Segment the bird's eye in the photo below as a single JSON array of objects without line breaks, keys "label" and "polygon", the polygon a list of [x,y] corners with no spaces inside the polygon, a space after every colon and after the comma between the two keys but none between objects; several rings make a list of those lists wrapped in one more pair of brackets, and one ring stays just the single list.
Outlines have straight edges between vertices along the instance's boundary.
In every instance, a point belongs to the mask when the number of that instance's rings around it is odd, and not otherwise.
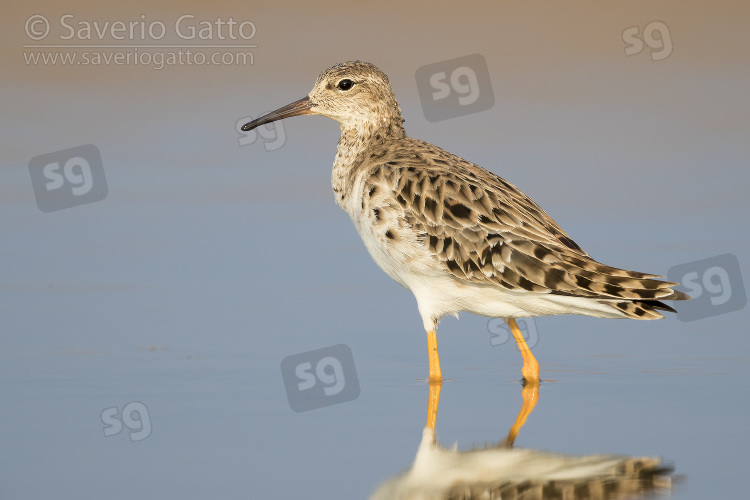
[{"label": "bird's eye", "polygon": [[338,83],[337,88],[344,91],[350,90],[354,85],[354,81],[353,83],[352,80],[348,79],[343,79]]}]

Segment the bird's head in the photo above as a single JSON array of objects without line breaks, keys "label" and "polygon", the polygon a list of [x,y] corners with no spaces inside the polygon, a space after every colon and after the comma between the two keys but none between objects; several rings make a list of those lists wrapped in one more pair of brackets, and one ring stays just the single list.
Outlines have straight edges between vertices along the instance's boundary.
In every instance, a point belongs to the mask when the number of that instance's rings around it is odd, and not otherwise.
[{"label": "bird's head", "polygon": [[401,113],[387,76],[374,65],[360,61],[354,61],[339,64],[325,70],[318,78],[311,92],[306,97],[265,115],[244,125],[241,130],[247,131],[267,123],[294,116],[312,114],[326,116],[340,122],[342,130],[352,129],[387,130],[403,131]]}]

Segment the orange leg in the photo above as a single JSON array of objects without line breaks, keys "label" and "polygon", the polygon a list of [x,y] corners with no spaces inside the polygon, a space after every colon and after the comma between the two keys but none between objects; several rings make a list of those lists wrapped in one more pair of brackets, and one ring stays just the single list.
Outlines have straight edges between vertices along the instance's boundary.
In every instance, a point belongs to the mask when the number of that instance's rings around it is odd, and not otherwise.
[{"label": "orange leg", "polygon": [[525,381],[539,383],[539,367],[538,363],[527,344],[515,320],[516,319],[509,319],[508,324],[520,350],[523,360],[522,375]]},{"label": "orange leg", "polygon": [[429,387],[429,394],[426,427],[430,428],[434,430],[436,425],[436,421],[442,383],[443,382],[430,382]]},{"label": "orange leg", "polygon": [[509,447],[511,448],[520,430],[525,423],[527,418],[531,413],[536,405],[538,400],[538,396],[539,382],[527,382],[522,389],[522,407],[516,419],[509,432],[506,442]]},{"label": "orange leg", "polygon": [[428,351],[429,359],[429,383],[437,383],[442,382],[443,379],[441,374],[436,335],[436,331],[428,331],[427,334]]}]

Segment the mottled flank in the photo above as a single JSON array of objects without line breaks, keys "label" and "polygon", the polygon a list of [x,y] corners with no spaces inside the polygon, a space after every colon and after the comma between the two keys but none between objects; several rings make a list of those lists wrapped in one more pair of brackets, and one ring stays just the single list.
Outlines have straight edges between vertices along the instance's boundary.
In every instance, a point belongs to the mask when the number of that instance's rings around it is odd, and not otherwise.
[{"label": "mottled flank", "polygon": [[[685,294],[671,289],[676,283],[658,281],[654,275],[618,269],[598,263],[585,252],[532,200],[517,188],[496,175],[428,143],[408,138],[373,149],[372,156],[364,158],[360,168],[366,172],[364,189],[369,193],[379,192],[385,195],[375,199],[370,195],[364,197],[364,207],[376,214],[375,226],[402,228],[410,233],[404,239],[414,239],[459,280],[497,285],[509,290],[522,290],[596,299],[609,303],[626,316],[641,319],[651,319],[663,317],[655,309],[675,311],[658,300],[678,300],[686,298]],[[350,192],[354,185],[342,188],[342,192]]]},{"label": "mottled flank", "polygon": [[331,179],[336,202],[349,214],[373,258],[384,271],[415,294],[426,329],[433,331],[442,315],[466,311],[506,318],[571,313],[602,317],[662,318],[658,310],[675,311],[660,300],[686,300],[689,296],[672,288],[677,284],[658,280],[658,276],[610,267],[593,260],[537,204],[517,188],[491,172],[428,143],[410,138],[405,134],[401,112],[386,75],[371,64],[358,61],[339,64],[323,72],[307,98],[295,103],[297,111],[271,114],[247,125],[251,128],[275,119],[302,114],[317,114],[334,118],[342,127]]}]

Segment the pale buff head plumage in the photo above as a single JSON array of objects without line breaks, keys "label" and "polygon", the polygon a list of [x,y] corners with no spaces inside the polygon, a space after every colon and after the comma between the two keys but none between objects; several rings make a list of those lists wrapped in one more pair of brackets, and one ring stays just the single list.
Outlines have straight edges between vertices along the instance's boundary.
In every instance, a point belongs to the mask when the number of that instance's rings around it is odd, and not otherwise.
[{"label": "pale buff head plumage", "polygon": [[364,138],[376,136],[394,138],[404,137],[403,120],[400,108],[392,90],[388,77],[373,64],[360,61],[351,61],[332,66],[321,73],[308,96],[246,124],[242,129],[247,131],[267,123],[294,116],[314,114],[329,117],[339,122],[343,133],[349,132],[357,134]]},{"label": "pale buff head plumage", "polygon": [[372,64],[360,61],[351,61],[338,64],[322,72],[308,96],[312,104],[311,113],[329,117],[339,122],[344,130],[352,128],[359,129],[363,128],[384,130],[390,128],[403,131],[401,111],[387,76],[382,71]]}]

